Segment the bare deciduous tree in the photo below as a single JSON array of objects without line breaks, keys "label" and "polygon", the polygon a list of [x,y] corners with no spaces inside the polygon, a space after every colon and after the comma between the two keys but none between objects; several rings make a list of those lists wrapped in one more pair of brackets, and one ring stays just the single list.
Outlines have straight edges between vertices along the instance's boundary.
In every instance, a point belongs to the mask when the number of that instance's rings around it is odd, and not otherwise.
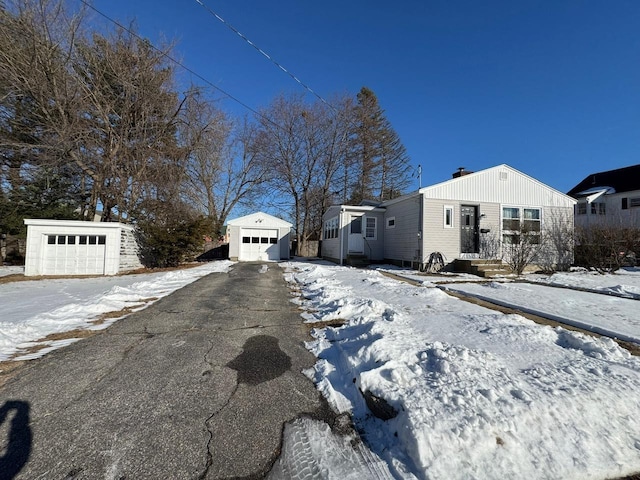
[{"label": "bare deciduous tree", "polygon": [[319,239],[322,230],[321,217],[335,197],[334,193],[342,188],[341,174],[345,171],[349,145],[347,129],[351,122],[352,105],[348,99],[338,98],[330,108],[322,103],[306,104],[301,96],[280,96],[267,108],[261,112],[260,123],[260,154],[271,170],[270,183],[276,193],[291,202],[292,216],[296,231],[296,243],[299,249],[306,251],[305,244],[312,239]]},{"label": "bare deciduous tree", "polygon": [[188,202],[209,218],[213,234],[218,234],[231,211],[238,206],[250,204],[261,191],[260,189],[266,180],[269,168],[258,154],[258,142],[256,128],[245,119],[240,125],[236,125],[226,114],[217,108],[199,92],[195,92],[186,102],[180,132],[180,136],[187,153],[183,183],[183,193]]}]

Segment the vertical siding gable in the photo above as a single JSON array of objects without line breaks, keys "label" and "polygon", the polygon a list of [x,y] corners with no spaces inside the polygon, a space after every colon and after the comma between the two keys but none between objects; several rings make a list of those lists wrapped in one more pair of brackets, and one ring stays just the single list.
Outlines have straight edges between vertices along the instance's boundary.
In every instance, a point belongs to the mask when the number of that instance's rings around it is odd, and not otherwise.
[{"label": "vertical siding gable", "polygon": [[455,200],[461,201],[524,205],[556,206],[563,207],[572,206],[575,202],[572,198],[506,165],[498,166],[477,172],[428,187],[419,190],[428,198]]}]

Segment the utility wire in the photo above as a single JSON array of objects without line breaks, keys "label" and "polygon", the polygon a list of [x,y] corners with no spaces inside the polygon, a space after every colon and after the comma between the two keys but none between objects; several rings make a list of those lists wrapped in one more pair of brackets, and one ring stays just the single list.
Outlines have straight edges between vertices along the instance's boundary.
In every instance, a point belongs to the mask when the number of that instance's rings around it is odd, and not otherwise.
[{"label": "utility wire", "polygon": [[213,16],[228,28],[275,65],[305,89],[316,97],[322,102],[334,110],[336,109],[320,95],[317,93],[286,68],[248,38],[237,29],[209,7],[201,0],[194,0],[199,4]]},{"label": "utility wire", "polygon": [[164,51],[157,47],[147,39],[142,37],[116,20],[110,17],[92,5],[86,0],[80,0],[83,4],[91,9],[101,16],[114,24],[139,40],[145,42],[152,48],[173,63],[179,66],[197,78],[221,93],[228,98],[234,101],[257,116],[267,121],[273,125],[283,130],[286,129],[267,117],[263,115],[239,99],[223,89],[219,87],[192,69],[188,67]]}]

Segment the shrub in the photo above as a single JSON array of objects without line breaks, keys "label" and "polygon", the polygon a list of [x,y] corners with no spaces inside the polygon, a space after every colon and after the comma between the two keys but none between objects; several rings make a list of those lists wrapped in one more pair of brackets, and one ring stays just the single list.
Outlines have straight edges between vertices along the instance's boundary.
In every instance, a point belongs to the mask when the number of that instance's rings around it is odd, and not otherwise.
[{"label": "shrub", "polygon": [[141,261],[146,267],[153,268],[174,267],[191,260],[201,253],[205,235],[209,232],[209,223],[204,217],[193,219],[173,219],[162,222],[148,221],[139,222],[137,227],[137,238],[140,249],[139,253]]}]

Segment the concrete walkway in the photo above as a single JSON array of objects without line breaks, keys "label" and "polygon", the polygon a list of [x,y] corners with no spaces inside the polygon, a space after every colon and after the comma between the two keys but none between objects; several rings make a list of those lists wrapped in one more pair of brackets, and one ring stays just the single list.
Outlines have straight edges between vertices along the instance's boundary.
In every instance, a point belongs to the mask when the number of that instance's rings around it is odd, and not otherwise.
[{"label": "concrete walkway", "polygon": [[283,424],[303,414],[332,423],[334,416],[311,382],[299,372],[314,364],[314,358],[302,345],[308,334],[290,297],[279,266],[268,264],[236,264],[229,274],[211,274],[119,322],[99,334],[29,363],[0,390],[0,478],[45,479],[172,479],[263,478],[279,455]]}]

